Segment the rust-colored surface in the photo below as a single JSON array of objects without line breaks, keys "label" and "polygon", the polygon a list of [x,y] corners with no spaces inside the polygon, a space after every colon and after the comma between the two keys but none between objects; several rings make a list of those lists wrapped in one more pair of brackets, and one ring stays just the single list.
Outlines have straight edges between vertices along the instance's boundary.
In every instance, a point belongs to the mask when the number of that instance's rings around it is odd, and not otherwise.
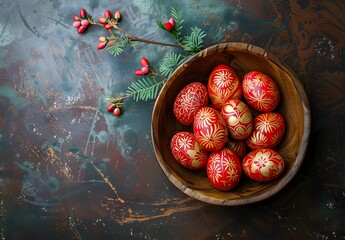
[{"label": "rust-colored surface", "polygon": [[[345,116],[345,59],[345,4],[341,1],[242,1],[232,0],[217,2],[208,0],[168,1],[87,1],[23,1],[1,0],[0,5],[0,234],[0,239],[344,239],[345,165]],[[248,43],[262,47],[285,61],[301,80],[309,98],[312,121],[310,140],[306,157],[296,177],[281,191],[267,200],[246,206],[226,207],[210,205],[186,196],[169,181],[161,170],[155,158],[151,143],[150,128],[151,115],[154,102],[137,102],[126,100],[126,109],[118,119],[107,113],[105,98],[117,92],[124,92],[129,84],[137,79],[133,72],[138,66],[140,57],[146,56],[153,65],[157,65],[169,48],[141,45],[137,51],[129,50],[115,58],[106,52],[97,50],[98,37],[105,32],[95,28],[83,36],[78,35],[72,25],[72,18],[83,6],[95,17],[102,16],[104,9],[120,10],[125,28],[143,38],[170,41],[169,37],[158,30],[154,21],[168,19],[171,6],[181,7],[187,28],[196,25],[208,34],[205,40],[205,46],[232,41]]]}]

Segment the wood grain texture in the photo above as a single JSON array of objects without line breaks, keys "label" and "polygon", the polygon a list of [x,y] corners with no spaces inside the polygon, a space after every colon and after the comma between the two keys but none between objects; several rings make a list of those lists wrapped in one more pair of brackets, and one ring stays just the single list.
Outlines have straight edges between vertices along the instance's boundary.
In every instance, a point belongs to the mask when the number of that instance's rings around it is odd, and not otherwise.
[{"label": "wood grain texture", "polygon": [[[189,59],[174,72],[160,92],[155,104],[152,116],[152,137],[154,150],[159,164],[165,174],[173,184],[186,194],[199,200],[216,205],[225,205],[230,206],[247,204],[257,202],[270,197],[279,191],[289,183],[298,171],[303,161],[306,152],[309,139],[311,122],[309,101],[301,83],[288,66],[270,53],[259,47],[248,44],[232,42],[214,45],[195,55]],[[192,82],[197,81],[206,85],[210,71],[219,64],[228,64],[236,71],[240,79],[249,71],[260,71],[273,78],[279,87],[283,98],[277,110],[284,117],[286,124],[286,131],[283,139],[276,149],[283,157],[288,165],[282,177],[270,183],[257,183],[243,177],[238,187],[228,192],[220,192],[213,187],[208,180],[205,171],[190,171],[179,165],[173,157],[170,151],[170,140],[175,133],[181,131],[192,131],[190,127],[179,124],[172,111],[174,99],[183,87]]]}]

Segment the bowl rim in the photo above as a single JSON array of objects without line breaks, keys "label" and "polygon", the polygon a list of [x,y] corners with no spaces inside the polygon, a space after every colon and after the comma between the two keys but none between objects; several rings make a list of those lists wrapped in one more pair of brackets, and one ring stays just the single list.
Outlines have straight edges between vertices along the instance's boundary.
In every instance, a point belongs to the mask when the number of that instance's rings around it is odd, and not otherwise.
[{"label": "bowl rim", "polygon": [[[216,205],[229,206],[236,206],[254,203],[264,200],[272,196],[281,190],[294,178],[301,166],[306,153],[310,136],[311,122],[311,117],[309,101],[305,90],[301,82],[293,71],[284,62],[274,55],[260,47],[251,44],[239,42],[228,42],[213,45],[208,47],[194,55],[190,57],[173,72],[161,89],[156,99],[153,109],[151,119],[151,134],[152,144],[156,160],[160,167],[167,177],[176,187],[189,196],[200,201]],[[304,123],[303,135],[301,140],[300,149],[296,157],[296,161],[290,171],[294,174],[286,174],[270,189],[264,192],[263,194],[254,196],[247,196],[244,198],[224,200],[219,199],[208,196],[205,198],[198,192],[182,184],[173,174],[169,173],[161,161],[157,160],[159,155],[163,160],[164,158],[160,153],[155,138],[154,120],[155,116],[159,111],[158,101],[166,91],[164,90],[169,87],[171,80],[175,74],[179,74],[186,64],[192,63],[196,59],[207,55],[207,51],[215,52],[219,52],[223,49],[230,49],[228,48],[238,51],[242,51],[252,53],[264,57],[273,64],[277,65],[289,74],[301,100],[302,107],[303,109]]]}]

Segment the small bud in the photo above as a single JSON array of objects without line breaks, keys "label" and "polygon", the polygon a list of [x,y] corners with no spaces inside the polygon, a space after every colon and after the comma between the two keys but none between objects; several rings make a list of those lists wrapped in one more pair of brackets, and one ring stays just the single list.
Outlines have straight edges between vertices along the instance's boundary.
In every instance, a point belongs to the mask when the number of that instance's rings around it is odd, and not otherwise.
[{"label": "small bud", "polygon": [[111,30],[113,28],[110,24],[106,24],[104,27],[106,28],[104,29]]},{"label": "small bud", "polygon": [[175,23],[174,20],[174,18],[170,18],[168,22],[170,22],[174,28]]},{"label": "small bud", "polygon": [[87,13],[85,9],[81,9],[80,12],[80,17],[85,18],[87,17]]},{"label": "small bud", "polygon": [[89,24],[90,24],[88,20],[85,19],[81,21],[81,25],[85,27],[89,26]]},{"label": "small bud", "polygon": [[166,22],[164,25],[167,31],[170,31],[168,32],[172,31],[173,27],[173,26],[170,22]]},{"label": "small bud", "polygon": [[107,43],[108,42],[101,42],[97,45],[97,49],[100,50],[104,49],[106,47]]},{"label": "small bud", "polygon": [[79,27],[77,32],[79,33],[77,34],[81,34],[85,32],[86,28],[87,27],[81,26]]},{"label": "small bud", "polygon": [[107,18],[111,18],[111,12],[108,10],[107,9],[104,13],[104,17]]},{"label": "small bud", "polygon": [[100,42],[106,42],[107,41],[107,37],[105,36],[100,36],[99,39]]},{"label": "small bud", "polygon": [[103,25],[107,24],[106,18],[102,17],[101,17],[97,20]]},{"label": "small bud", "polygon": [[121,19],[121,16],[120,11],[116,11],[118,12],[115,12],[114,17],[117,22]]},{"label": "small bud", "polygon": [[107,110],[109,112],[113,112],[115,108],[115,104],[112,103],[108,105]]},{"label": "small bud", "polygon": [[79,19],[79,17],[77,16],[73,16],[73,20],[76,21],[80,20]]},{"label": "small bud", "polygon": [[78,21],[75,21],[73,24],[74,29],[75,28],[79,28],[81,25],[82,24]]},{"label": "small bud", "polygon": [[149,61],[144,57],[142,57],[140,61],[141,61],[141,65],[144,67],[148,67],[149,65]]},{"label": "small bud", "polygon": [[142,67],[142,69],[141,70],[144,75],[147,75],[149,72],[150,71],[148,67]]},{"label": "small bud", "polygon": [[143,70],[136,70],[135,73],[137,76],[143,76],[144,75],[142,71]]}]

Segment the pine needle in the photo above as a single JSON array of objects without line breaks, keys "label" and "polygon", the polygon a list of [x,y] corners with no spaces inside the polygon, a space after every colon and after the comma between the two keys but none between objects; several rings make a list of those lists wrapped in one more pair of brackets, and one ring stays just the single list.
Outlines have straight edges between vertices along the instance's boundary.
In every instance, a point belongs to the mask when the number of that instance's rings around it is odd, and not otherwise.
[{"label": "pine needle", "polygon": [[157,80],[156,77],[149,77],[145,78],[142,78],[131,84],[128,88],[126,92],[126,95],[130,96],[136,101],[142,100],[145,101],[153,99],[156,99],[160,89],[162,86],[164,82],[163,80]]}]

